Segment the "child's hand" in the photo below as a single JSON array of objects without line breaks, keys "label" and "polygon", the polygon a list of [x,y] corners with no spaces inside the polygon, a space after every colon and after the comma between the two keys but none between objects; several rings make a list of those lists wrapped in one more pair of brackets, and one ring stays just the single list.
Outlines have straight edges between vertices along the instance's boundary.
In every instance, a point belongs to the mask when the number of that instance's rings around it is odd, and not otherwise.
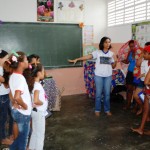
[{"label": "child's hand", "polygon": [[32,106],[34,108],[38,107],[37,106],[37,105],[33,103]]},{"label": "child's hand", "polygon": [[141,75],[140,75],[135,78],[139,79],[141,78]]},{"label": "child's hand", "polygon": [[0,83],[3,83],[5,81],[4,77],[0,76]]},{"label": "child's hand", "polygon": [[142,59],[144,55],[143,50],[140,55],[139,59]]},{"label": "child's hand", "polygon": [[72,60],[68,59],[68,62],[76,64],[76,62],[79,60],[76,59]]},{"label": "child's hand", "polygon": [[13,106],[13,108],[17,109],[21,109],[21,106],[16,103],[14,103]]},{"label": "child's hand", "polygon": [[24,102],[24,106],[22,106],[22,109],[27,110],[28,108],[28,107]]},{"label": "child's hand", "polygon": [[22,107],[15,102],[14,104],[13,102],[13,108],[17,109],[21,109],[24,110],[23,107]]}]

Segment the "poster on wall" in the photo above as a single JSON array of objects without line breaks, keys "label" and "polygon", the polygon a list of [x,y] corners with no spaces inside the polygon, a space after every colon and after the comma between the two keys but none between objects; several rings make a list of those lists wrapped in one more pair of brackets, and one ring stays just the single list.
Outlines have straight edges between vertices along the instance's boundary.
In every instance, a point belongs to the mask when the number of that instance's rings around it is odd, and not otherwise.
[{"label": "poster on wall", "polygon": [[54,0],[37,0],[37,21],[46,22],[54,22]]},{"label": "poster on wall", "polygon": [[84,22],[84,0],[57,0],[57,22],[62,22],[73,23],[77,23]]},{"label": "poster on wall", "polygon": [[145,43],[150,41],[150,33],[149,35],[150,31],[150,20],[149,22],[145,22],[134,24],[132,26],[132,37],[133,39],[138,41],[141,47],[144,47]]},{"label": "poster on wall", "polygon": [[93,25],[87,25],[85,26],[84,27],[84,31],[83,29],[84,34],[83,32],[84,40],[84,44],[87,45],[93,45],[93,38],[94,36]]}]

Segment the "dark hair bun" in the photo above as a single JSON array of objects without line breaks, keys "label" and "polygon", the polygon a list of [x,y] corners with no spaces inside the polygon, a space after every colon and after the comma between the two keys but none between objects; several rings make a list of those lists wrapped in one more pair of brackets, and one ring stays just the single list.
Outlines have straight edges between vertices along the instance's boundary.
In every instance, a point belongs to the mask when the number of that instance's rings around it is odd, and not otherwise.
[{"label": "dark hair bun", "polygon": [[4,58],[7,54],[8,56],[8,52],[4,51],[6,50],[1,50],[0,48],[0,58]]},{"label": "dark hair bun", "polygon": [[18,68],[19,63],[14,61],[12,61],[10,65],[11,68],[16,69]]}]

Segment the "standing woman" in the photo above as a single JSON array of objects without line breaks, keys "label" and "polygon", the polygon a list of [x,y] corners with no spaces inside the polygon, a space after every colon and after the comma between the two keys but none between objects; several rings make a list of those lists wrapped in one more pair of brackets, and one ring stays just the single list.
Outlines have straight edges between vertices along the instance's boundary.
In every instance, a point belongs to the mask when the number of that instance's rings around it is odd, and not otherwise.
[{"label": "standing woman", "polygon": [[129,64],[128,69],[127,75],[126,78],[127,94],[127,103],[125,107],[123,108],[126,109],[130,109],[132,97],[133,97],[134,84],[133,82],[134,78],[133,74],[134,68],[136,64],[135,55],[135,45],[134,40],[130,40],[128,46],[129,44],[129,49],[130,49],[126,60],[121,61],[126,64]]},{"label": "standing woman", "polygon": [[92,59],[96,59],[95,74],[95,78],[94,76],[96,87],[96,92],[95,109],[95,114],[96,116],[100,116],[101,108],[101,102],[102,92],[104,92],[104,110],[107,115],[110,116],[112,115],[110,111],[110,94],[111,90],[112,72],[112,67],[113,69],[115,68],[117,63],[117,59],[115,55],[110,51],[111,47],[111,39],[108,37],[103,37],[100,42],[99,45],[99,50],[97,50],[86,56],[81,57],[73,60],[68,60],[69,62],[73,62],[74,64],[78,61],[82,61]]}]

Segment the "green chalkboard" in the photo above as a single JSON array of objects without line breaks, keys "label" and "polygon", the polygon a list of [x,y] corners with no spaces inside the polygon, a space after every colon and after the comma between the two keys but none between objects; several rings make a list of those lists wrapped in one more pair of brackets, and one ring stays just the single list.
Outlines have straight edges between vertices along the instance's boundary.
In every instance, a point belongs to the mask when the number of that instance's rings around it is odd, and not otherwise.
[{"label": "green chalkboard", "polygon": [[[70,67],[74,67],[74,65],[67,62],[67,59],[72,59],[83,56],[82,55],[82,29],[76,24],[56,24],[50,23],[52,24],[46,23],[29,23],[3,22],[0,26],[0,48],[7,50],[23,51],[27,54],[37,54],[41,57],[41,61],[44,66],[48,68]],[[81,62],[75,65],[76,66],[82,66]]]}]

